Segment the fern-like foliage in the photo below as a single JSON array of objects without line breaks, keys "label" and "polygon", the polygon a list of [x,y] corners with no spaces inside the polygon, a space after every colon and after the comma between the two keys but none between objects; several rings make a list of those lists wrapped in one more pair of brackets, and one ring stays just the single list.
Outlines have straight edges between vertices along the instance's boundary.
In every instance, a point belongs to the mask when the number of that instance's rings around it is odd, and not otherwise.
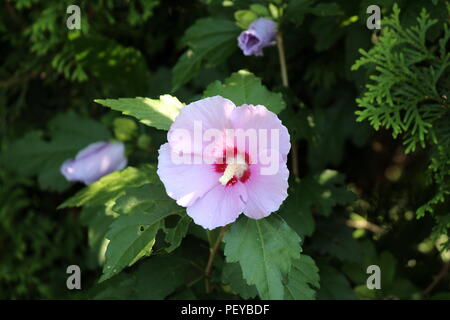
[{"label": "fern-like foliage", "polygon": [[[402,133],[406,154],[415,151],[418,147],[429,148],[430,163],[429,168],[430,181],[436,186],[437,191],[432,199],[417,210],[417,216],[421,217],[427,212],[434,214],[438,223],[437,230],[439,234],[448,233],[450,225],[447,221],[450,214],[443,216],[437,215],[435,208],[448,200],[450,193],[450,104],[447,97],[450,81],[449,70],[450,64],[450,54],[447,49],[450,33],[448,20],[441,25],[423,9],[417,20],[417,24],[406,29],[400,22],[400,9],[395,5],[391,16],[384,20],[382,33],[375,46],[368,51],[360,50],[362,56],[351,68],[355,70],[363,66],[371,68],[370,80],[362,97],[356,100],[360,108],[357,112],[358,121],[368,120],[377,131],[381,127],[392,130],[394,138]],[[427,36],[431,27],[439,29],[439,39],[431,41]]]}]

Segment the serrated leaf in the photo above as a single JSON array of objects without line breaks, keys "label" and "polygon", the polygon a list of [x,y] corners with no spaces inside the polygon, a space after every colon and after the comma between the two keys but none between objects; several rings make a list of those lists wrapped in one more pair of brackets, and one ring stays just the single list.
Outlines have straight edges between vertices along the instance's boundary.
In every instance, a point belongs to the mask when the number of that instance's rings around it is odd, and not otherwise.
[{"label": "serrated leaf", "polygon": [[118,199],[112,209],[120,215],[111,225],[106,237],[110,240],[106,253],[106,261],[100,281],[103,281],[118,273],[124,268],[133,264],[141,258],[150,254],[155,241],[156,235],[159,229],[163,227],[164,220],[167,216],[184,213],[184,208],[179,207],[174,200],[168,197],[162,184],[158,183],[147,184],[137,188],[128,189],[125,195]]},{"label": "serrated leaf", "polygon": [[186,259],[172,254],[163,256],[155,256],[148,259],[138,266],[136,270],[130,274],[121,274],[116,277],[107,280],[100,284],[100,292],[96,294],[95,299],[142,299],[149,300],[164,299],[187,281],[192,273],[190,262]]},{"label": "serrated leaf", "polygon": [[203,61],[207,62],[209,66],[215,66],[222,62],[232,53],[237,49],[236,40],[239,30],[233,22],[225,19],[209,18],[203,18],[196,21],[186,32],[182,41],[190,47],[181,57],[173,69],[173,73],[172,86],[174,91],[193,78],[198,72]]},{"label": "serrated leaf", "polygon": [[286,106],[281,93],[275,93],[271,92],[263,85],[260,79],[251,73],[245,70],[241,70],[238,72],[234,73],[222,83],[220,81],[216,81],[210,84],[204,92],[204,97],[209,97],[218,95],[231,100],[238,106],[243,104],[264,105],[271,111],[277,114],[283,110]]},{"label": "serrated leaf", "polygon": [[161,95],[159,99],[153,99],[140,97],[132,98],[106,99],[97,99],[93,101],[117,111],[121,111],[123,114],[132,116],[138,119],[143,124],[163,130],[168,130],[170,126],[184,105],[177,98],[170,95]]},{"label": "serrated leaf", "polygon": [[255,285],[248,285],[246,281],[243,279],[242,270],[238,263],[228,263],[223,267],[222,274],[222,282],[230,286],[232,290],[238,294],[244,299],[249,299],[253,298],[257,295],[257,291]]},{"label": "serrated leaf", "polygon": [[315,299],[315,290],[320,287],[319,280],[320,282],[319,270],[312,258],[306,255],[300,255],[299,259],[294,260],[285,288],[285,299],[292,300],[311,300]]},{"label": "serrated leaf", "polygon": [[299,258],[301,249],[300,244],[301,238],[278,216],[273,214],[266,218],[258,220],[250,219],[246,217],[242,217],[234,223],[224,237],[225,247],[225,254],[227,262],[239,262],[242,269],[244,279],[251,285],[255,285],[258,291],[259,295],[262,299],[283,299],[284,295],[284,289],[282,281],[283,277],[288,275],[294,260]]},{"label": "serrated leaf", "polygon": [[121,171],[114,172],[104,177],[81,190],[58,207],[58,209],[70,207],[89,206],[89,207],[93,206],[104,205],[108,202],[113,201],[123,195],[128,188],[138,187],[144,184],[152,182],[155,178],[155,169],[151,166],[144,166],[139,168],[129,167]]}]

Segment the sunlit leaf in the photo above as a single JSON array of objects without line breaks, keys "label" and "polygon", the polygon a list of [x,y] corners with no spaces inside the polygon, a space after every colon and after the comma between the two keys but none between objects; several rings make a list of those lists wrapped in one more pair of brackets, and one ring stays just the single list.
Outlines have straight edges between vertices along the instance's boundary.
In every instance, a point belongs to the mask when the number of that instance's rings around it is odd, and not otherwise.
[{"label": "sunlit leaf", "polygon": [[168,130],[170,126],[178,114],[183,105],[177,98],[169,95],[162,95],[159,99],[141,98],[143,97],[131,98],[107,99],[96,99],[95,102],[117,111],[120,111],[124,114],[132,116],[140,120],[143,124],[157,128],[157,129]]}]

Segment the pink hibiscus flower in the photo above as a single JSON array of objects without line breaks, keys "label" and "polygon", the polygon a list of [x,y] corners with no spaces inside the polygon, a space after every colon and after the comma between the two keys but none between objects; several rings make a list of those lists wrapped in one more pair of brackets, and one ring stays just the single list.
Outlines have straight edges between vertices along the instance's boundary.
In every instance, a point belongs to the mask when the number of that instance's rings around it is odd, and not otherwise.
[{"label": "pink hibiscus flower", "polygon": [[287,196],[288,180],[287,158],[290,148],[290,135],[276,115],[261,105],[244,105],[237,107],[229,100],[219,96],[215,96],[194,102],[184,107],[173,123],[168,133],[168,142],[160,146],[157,172],[164,185],[169,196],[177,201],[179,205],[187,208],[187,214],[198,224],[207,229],[212,229],[232,223],[242,213],[251,218],[256,219],[264,218],[278,209]]}]

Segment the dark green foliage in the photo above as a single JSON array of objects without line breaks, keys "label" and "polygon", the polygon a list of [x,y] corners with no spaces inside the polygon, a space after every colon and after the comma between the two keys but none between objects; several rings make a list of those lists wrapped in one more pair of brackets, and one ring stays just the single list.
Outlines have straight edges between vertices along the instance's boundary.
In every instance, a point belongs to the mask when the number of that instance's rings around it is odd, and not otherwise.
[{"label": "dark green foliage", "polygon": [[[81,1],[81,30],[66,29],[66,9],[72,1],[17,0],[0,3],[0,229],[0,299],[422,299],[449,299],[448,274],[434,285],[433,280],[449,262],[450,196],[449,3],[443,0],[382,0],[377,3],[382,9],[382,31],[367,30],[366,10],[373,0],[172,1],[144,0],[132,1]],[[263,104],[276,113],[289,130],[292,147],[289,157],[289,196],[277,212],[262,220],[252,220],[243,215],[226,229],[202,230],[166,192],[156,172],[158,148],[167,141],[167,131],[185,104],[216,94],[232,100],[236,104]],[[88,186],[67,182],[59,171],[61,164],[90,142],[119,140],[125,143],[129,167],[108,175]],[[282,85],[277,46],[264,48],[264,57],[245,57],[237,45],[237,35],[258,16],[276,20],[284,41],[289,87]],[[83,290],[66,290],[66,268],[73,263],[81,266]],[[380,265],[382,289],[370,290],[366,285],[368,265]]]},{"label": "dark green foliage", "polygon": [[[356,101],[363,110],[357,111],[358,121],[369,120],[372,126],[377,130],[381,127],[391,129],[394,138],[403,133],[403,141],[406,153],[413,152],[419,147],[429,147],[429,155],[430,161],[428,172],[432,182],[437,186],[437,191],[433,198],[417,210],[417,217],[423,217],[426,212],[435,213],[434,209],[437,204],[448,201],[450,193],[450,133],[448,125],[450,118],[450,104],[448,100],[447,93],[450,81],[449,71],[450,65],[450,54],[447,49],[450,36],[449,21],[442,23],[430,17],[429,13],[424,8],[417,19],[417,24],[408,28],[403,27],[400,22],[400,9],[394,5],[392,16],[383,20],[385,27],[376,45],[368,52],[361,50],[362,57],[355,64],[352,68],[357,69],[363,66],[370,66],[372,71],[367,89],[361,98]],[[439,23],[438,39],[433,39],[436,44],[431,46],[428,42],[430,38],[430,29]],[[438,228],[442,233],[447,234],[449,226],[440,216],[437,220],[440,226]]]}]

